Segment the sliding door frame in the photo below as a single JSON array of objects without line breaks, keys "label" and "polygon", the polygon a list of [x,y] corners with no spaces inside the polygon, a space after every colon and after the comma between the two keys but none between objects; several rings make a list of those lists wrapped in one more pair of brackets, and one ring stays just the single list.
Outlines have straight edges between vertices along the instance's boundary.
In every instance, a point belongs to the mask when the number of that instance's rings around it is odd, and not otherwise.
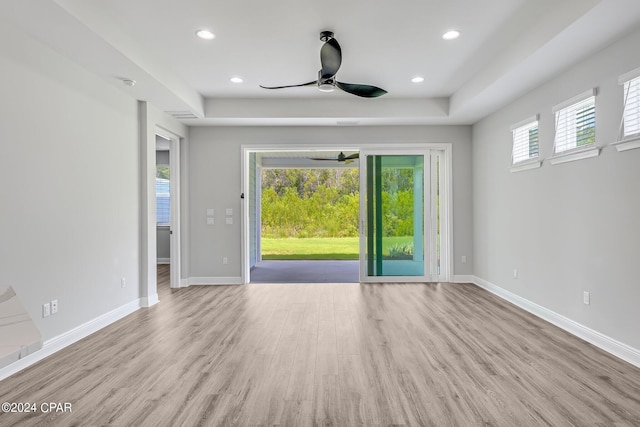
[{"label": "sliding door frame", "polygon": [[[452,149],[451,144],[424,144],[396,145],[390,148],[370,147],[362,148],[360,152],[360,282],[449,282],[451,275],[452,246],[451,235],[452,220],[451,213],[451,202],[452,198],[451,159]],[[413,155],[424,156],[423,193],[423,215],[424,227],[423,234],[424,276],[376,276],[370,275],[367,267],[367,254],[372,250],[367,239],[368,227],[368,211],[372,206],[368,206],[369,186],[367,169],[368,165],[367,156],[394,156]],[[438,266],[437,253],[438,249],[437,228],[438,216],[440,223],[440,261]],[[440,201],[439,211],[435,200],[431,200],[439,191]]]},{"label": "sliding door frame", "polygon": [[[452,237],[452,228],[453,224],[452,215],[452,143],[428,143],[424,142],[398,143],[391,141],[385,144],[376,143],[356,142],[334,143],[325,145],[293,144],[244,144],[240,147],[241,153],[241,194],[248,197],[251,192],[249,186],[250,152],[287,151],[343,151],[374,152],[378,154],[389,154],[390,151],[407,150],[411,151],[430,150],[441,152],[440,171],[440,193],[441,242],[440,275],[430,278],[435,281],[445,282],[450,281],[453,272],[452,267],[453,254]],[[249,283],[250,275],[250,263],[249,256],[250,240],[248,199],[244,198],[241,208],[241,275],[243,284]],[[365,231],[361,214],[360,229],[360,235]],[[360,282],[365,281],[361,270]],[[361,168],[365,161],[362,157],[360,161]],[[394,277],[387,277],[385,281],[389,282]]]}]

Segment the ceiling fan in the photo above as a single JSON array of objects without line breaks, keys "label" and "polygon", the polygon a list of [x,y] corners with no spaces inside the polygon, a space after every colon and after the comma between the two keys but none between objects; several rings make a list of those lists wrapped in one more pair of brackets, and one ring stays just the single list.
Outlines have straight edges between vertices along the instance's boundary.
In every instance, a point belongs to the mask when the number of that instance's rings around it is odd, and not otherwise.
[{"label": "ceiling fan", "polygon": [[335,76],[341,65],[342,56],[340,45],[334,37],[334,33],[330,31],[322,31],[320,34],[320,40],[324,42],[320,52],[322,69],[318,73],[318,79],[314,81],[301,84],[293,85],[270,87],[260,85],[261,88],[268,89],[278,89],[294,87],[313,86],[317,86],[320,91],[327,92],[332,92],[336,87],[345,92],[358,96],[366,98],[372,98],[381,96],[387,93],[387,91],[378,87],[370,85],[346,83],[337,81]]},{"label": "ceiling fan", "polygon": [[343,152],[339,152],[341,153],[336,157],[338,158],[310,158],[311,160],[322,161],[331,161],[344,162],[345,164],[349,164],[354,162],[354,160],[359,158],[359,153],[355,153],[348,156],[346,156]]}]

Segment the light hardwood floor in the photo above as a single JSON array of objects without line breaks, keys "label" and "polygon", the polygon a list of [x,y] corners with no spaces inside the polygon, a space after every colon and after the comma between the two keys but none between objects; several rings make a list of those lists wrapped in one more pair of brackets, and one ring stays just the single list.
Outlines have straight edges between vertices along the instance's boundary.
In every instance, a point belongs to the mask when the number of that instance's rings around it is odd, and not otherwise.
[{"label": "light hardwood floor", "polygon": [[57,414],[0,414],[0,426],[96,425],[167,426],[218,425],[444,426],[522,426],[640,426],[640,370],[602,351],[470,284],[394,284],[372,285],[348,284],[265,285],[193,287],[175,291],[168,288],[168,268],[160,267],[160,304],[133,314],[0,383],[0,402],[71,402],[73,412]]}]

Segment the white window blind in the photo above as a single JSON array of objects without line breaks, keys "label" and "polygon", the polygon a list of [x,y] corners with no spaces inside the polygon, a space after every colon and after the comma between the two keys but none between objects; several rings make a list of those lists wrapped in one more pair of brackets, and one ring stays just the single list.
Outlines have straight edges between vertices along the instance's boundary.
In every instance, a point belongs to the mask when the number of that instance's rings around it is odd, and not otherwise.
[{"label": "white window blind", "polygon": [[526,120],[524,124],[522,122],[513,126],[512,127],[513,142],[512,163],[514,164],[528,160],[537,158],[539,154],[538,133],[538,118],[534,116],[534,118]]},{"label": "white window blind", "polygon": [[623,130],[622,135],[624,139],[640,136],[640,76],[624,82],[624,101],[623,124]]},{"label": "white window blind", "polygon": [[[572,103],[568,106],[566,102],[554,108],[556,123],[556,129],[554,145],[554,153],[560,153],[577,148],[594,145],[595,141],[595,98],[594,91],[589,91],[590,96],[584,97],[584,94],[570,100]],[[577,101],[576,98],[585,98]]]}]

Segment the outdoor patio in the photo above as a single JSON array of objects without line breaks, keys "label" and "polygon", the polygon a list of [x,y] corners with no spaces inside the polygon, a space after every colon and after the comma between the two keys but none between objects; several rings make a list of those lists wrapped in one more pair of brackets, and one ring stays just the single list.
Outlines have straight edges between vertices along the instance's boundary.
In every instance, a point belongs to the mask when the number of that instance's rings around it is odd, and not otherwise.
[{"label": "outdoor patio", "polygon": [[285,260],[277,260],[275,261],[260,261],[251,269],[250,280],[251,283],[355,283],[359,282],[359,261],[334,261],[316,260],[318,261],[298,260],[293,261]]}]

